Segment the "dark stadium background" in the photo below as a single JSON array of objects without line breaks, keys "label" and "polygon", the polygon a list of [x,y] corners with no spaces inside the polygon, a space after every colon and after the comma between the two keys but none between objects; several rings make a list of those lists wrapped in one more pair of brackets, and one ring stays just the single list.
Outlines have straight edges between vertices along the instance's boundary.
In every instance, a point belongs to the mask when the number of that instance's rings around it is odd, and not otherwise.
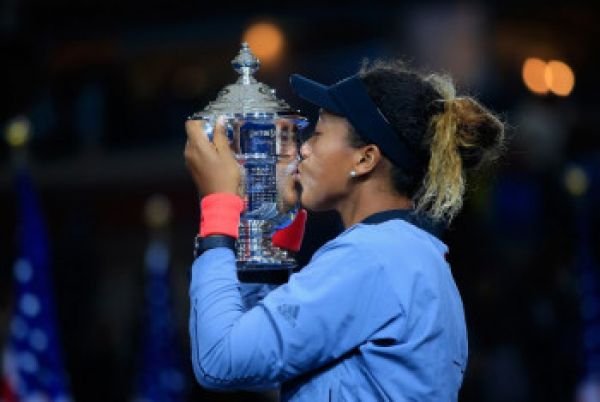
[{"label": "dark stadium background", "polygon": [[[24,115],[32,124],[28,166],[37,189],[48,228],[58,327],[73,398],[77,401],[128,401],[134,390],[142,332],[144,252],[150,235],[143,218],[144,203],[155,193],[167,196],[174,212],[168,234],[172,261],[170,275],[174,314],[189,387],[189,401],[267,401],[272,395],[204,392],[192,379],[187,330],[187,271],[192,261],[191,246],[197,225],[197,195],[183,163],[184,118],[216,97],[217,91],[237,78],[229,63],[237,53],[245,32],[256,23],[269,23],[279,28],[284,43],[272,61],[265,60],[256,78],[276,89],[278,95],[311,116],[316,112],[291,94],[287,79],[294,71],[329,84],[357,70],[364,58],[401,58],[417,68],[448,71],[455,77],[460,91],[477,96],[507,122],[509,146],[497,169],[474,179],[464,210],[444,236],[449,247],[453,271],[464,302],[469,332],[470,360],[460,397],[462,402],[575,401],[577,389],[600,370],[593,362],[600,335],[588,335],[593,319],[582,320],[582,277],[577,255],[583,241],[590,242],[596,261],[600,261],[600,242],[596,194],[600,183],[592,179],[600,167],[598,40],[598,9],[587,3],[500,2],[493,4],[470,2],[282,2],[278,4],[198,1],[0,0],[0,129]],[[12,265],[16,256],[17,202],[13,188],[13,152],[3,139],[0,145],[0,346],[7,339],[12,308]],[[567,96],[531,93],[522,79],[523,62],[529,57],[567,62],[575,74],[575,89]],[[341,226],[333,214],[311,214],[305,243],[298,258],[305,263],[316,248],[335,235]],[[586,241],[577,230],[578,219],[590,223],[592,234]]]}]

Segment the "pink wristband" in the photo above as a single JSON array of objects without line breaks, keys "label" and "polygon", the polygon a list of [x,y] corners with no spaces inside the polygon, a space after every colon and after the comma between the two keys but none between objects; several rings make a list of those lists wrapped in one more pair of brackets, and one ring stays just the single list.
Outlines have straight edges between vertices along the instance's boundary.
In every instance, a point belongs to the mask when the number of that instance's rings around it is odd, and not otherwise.
[{"label": "pink wristband", "polygon": [[244,209],[244,201],[238,196],[231,193],[214,193],[203,197],[201,201],[201,212],[199,236],[204,237],[211,235],[223,235],[230,236],[237,239],[239,235],[238,231],[240,219],[240,215]]}]

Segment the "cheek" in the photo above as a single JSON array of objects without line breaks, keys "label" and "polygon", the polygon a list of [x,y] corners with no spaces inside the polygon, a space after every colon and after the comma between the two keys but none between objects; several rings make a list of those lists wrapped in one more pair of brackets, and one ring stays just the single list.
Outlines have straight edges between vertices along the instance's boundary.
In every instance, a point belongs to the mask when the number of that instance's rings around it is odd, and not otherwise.
[{"label": "cheek", "polygon": [[327,154],[328,158],[320,158],[315,155],[311,165],[310,174],[303,175],[302,180],[302,194],[301,201],[303,205],[310,209],[317,210],[332,208],[332,202],[337,199],[342,198],[348,188],[348,183],[347,176],[344,172],[344,167],[347,163],[347,156],[333,153],[335,154]]},{"label": "cheek", "polygon": [[305,183],[308,187],[318,189],[322,191],[327,191],[335,181],[336,171],[337,169],[333,160],[331,154],[325,154],[323,155],[315,154],[313,158],[309,175],[307,175]]}]

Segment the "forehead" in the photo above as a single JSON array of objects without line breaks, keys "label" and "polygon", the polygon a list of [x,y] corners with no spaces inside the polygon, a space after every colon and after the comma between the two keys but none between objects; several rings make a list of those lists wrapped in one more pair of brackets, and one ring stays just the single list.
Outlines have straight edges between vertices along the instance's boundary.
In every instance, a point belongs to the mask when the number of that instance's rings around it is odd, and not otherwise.
[{"label": "forehead", "polygon": [[319,118],[315,127],[314,131],[320,134],[321,138],[325,138],[329,141],[342,141],[344,144],[347,143],[350,125],[350,124],[346,118],[332,113],[322,108],[319,113]]},{"label": "forehead", "polygon": [[321,122],[327,124],[336,124],[342,123],[347,124],[347,119],[342,116],[334,114],[330,112],[329,112],[325,109],[321,108],[319,111],[319,122]]}]

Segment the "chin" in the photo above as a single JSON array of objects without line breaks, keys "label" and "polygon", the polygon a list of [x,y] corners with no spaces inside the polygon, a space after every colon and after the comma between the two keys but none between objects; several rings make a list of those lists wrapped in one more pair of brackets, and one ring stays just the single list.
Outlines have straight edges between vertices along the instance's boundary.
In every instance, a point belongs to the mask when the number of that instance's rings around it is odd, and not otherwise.
[{"label": "chin", "polygon": [[300,203],[302,207],[308,210],[315,212],[323,212],[328,211],[332,209],[332,207],[323,202],[323,200],[316,199],[303,192],[300,198]]},{"label": "chin", "polygon": [[314,200],[313,200],[307,195],[305,191],[303,191],[300,196],[300,203],[303,208],[313,211],[317,211],[319,210],[317,205],[315,205]]}]

